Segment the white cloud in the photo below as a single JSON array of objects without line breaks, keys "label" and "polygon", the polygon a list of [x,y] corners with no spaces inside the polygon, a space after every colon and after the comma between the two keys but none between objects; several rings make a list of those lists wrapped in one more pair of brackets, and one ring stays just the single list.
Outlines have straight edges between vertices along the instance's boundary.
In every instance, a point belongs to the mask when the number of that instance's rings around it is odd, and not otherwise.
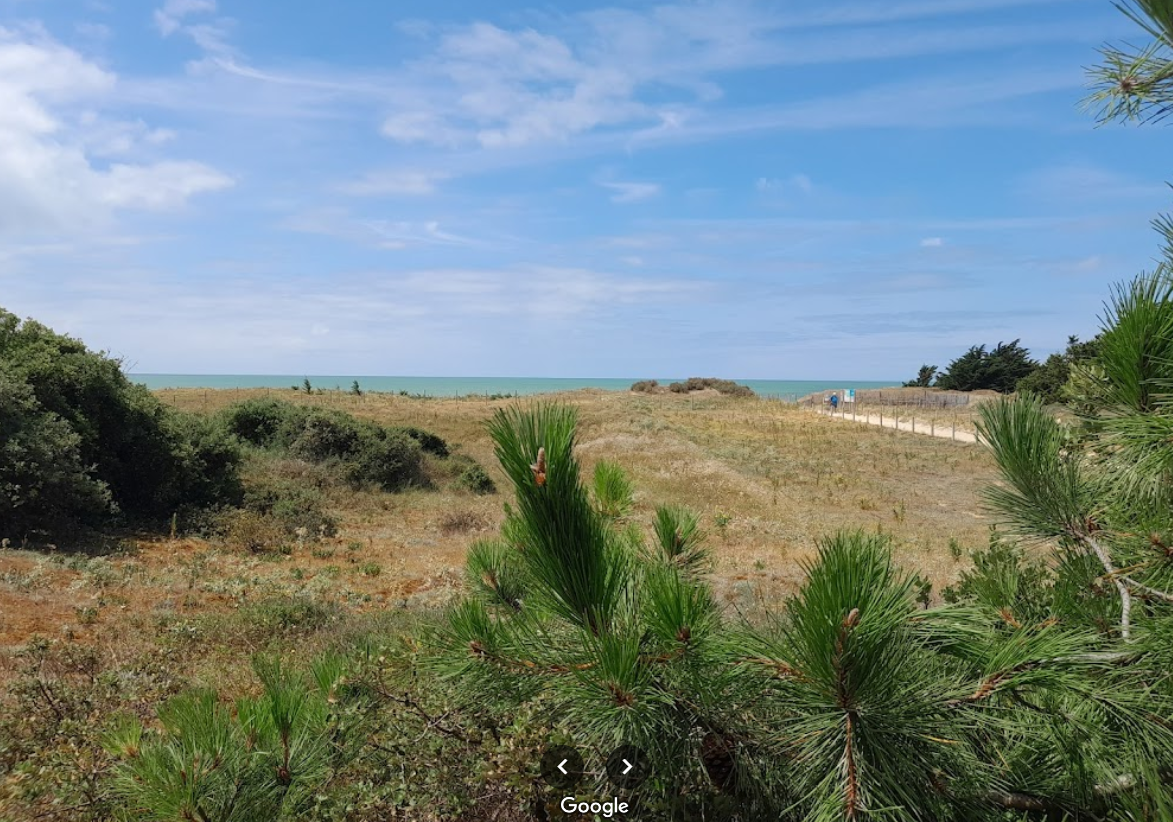
[{"label": "white cloud", "polygon": [[168,36],[179,30],[188,16],[198,14],[214,13],[217,9],[216,0],[168,0],[165,4],[154,12],[155,25],[163,36]]},{"label": "white cloud", "polygon": [[[395,83],[427,92],[394,107],[383,128],[383,134],[402,143],[473,144],[493,148],[565,143],[589,133],[641,127],[651,132],[684,128],[695,110],[723,97],[720,81],[725,73],[776,66],[848,63],[1089,39],[1082,21],[1047,27],[1015,25],[890,26],[879,30],[870,24],[956,16],[996,7],[1055,3],[1059,0],[917,0],[881,7],[861,3],[789,15],[756,3],[675,3],[632,9],[604,8],[552,20],[548,31],[502,27],[481,21],[461,26],[412,26],[413,35],[434,48],[426,57],[407,66]],[[790,30],[812,28],[797,38]],[[643,93],[654,88],[654,99]]]},{"label": "white cloud", "polygon": [[[150,128],[144,122],[113,119],[101,110],[116,86],[118,78],[37,30],[18,32],[0,27],[0,234],[46,231],[74,232],[106,224],[119,209],[159,209],[179,206],[192,194],[224,188],[232,183],[225,174],[198,162],[154,159],[144,163],[143,155],[169,138],[169,132]],[[103,169],[93,163],[94,158],[122,157],[127,160]]]},{"label": "white cloud", "polygon": [[115,164],[110,167],[101,194],[102,200],[115,207],[163,210],[180,206],[193,194],[224,189],[234,185],[231,178],[201,163],[188,161],[166,161],[149,165],[135,165]]},{"label": "white cloud", "polygon": [[280,227],[292,231],[331,237],[340,240],[387,250],[396,250],[432,246],[476,246],[485,244],[480,241],[445,229],[438,220],[416,221],[402,221],[369,219],[356,216],[343,208],[332,207],[296,214],[281,222]]},{"label": "white cloud", "polygon": [[804,194],[810,194],[813,190],[813,183],[807,175],[798,173],[785,180],[779,178],[759,177],[755,183],[755,188],[762,193],[776,193],[788,190],[795,190]]},{"label": "white cloud", "polygon": [[641,182],[601,182],[600,185],[615,192],[610,198],[613,203],[626,203],[635,202],[651,198],[659,194],[661,190],[660,184]]},{"label": "white cloud", "polygon": [[928,237],[922,239],[920,242],[920,246],[924,248],[930,248],[941,247],[944,243],[943,238],[939,237]]},{"label": "white cloud", "polygon": [[435,192],[437,183],[448,178],[448,173],[417,170],[386,170],[371,172],[358,179],[343,184],[338,187],[342,193],[360,196],[414,195],[427,195]]}]

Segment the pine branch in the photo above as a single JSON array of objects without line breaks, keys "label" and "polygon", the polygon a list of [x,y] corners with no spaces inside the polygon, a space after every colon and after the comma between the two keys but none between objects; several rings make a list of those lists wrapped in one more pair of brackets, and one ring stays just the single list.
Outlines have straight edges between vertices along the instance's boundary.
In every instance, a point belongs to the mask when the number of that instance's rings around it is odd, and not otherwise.
[{"label": "pine branch", "polygon": [[1173,602],[1173,594],[1150,587],[1139,582],[1126,575],[1120,574],[1119,579],[1139,592],[1167,602]]},{"label": "pine branch", "polygon": [[847,772],[846,799],[846,815],[849,820],[855,820],[859,809],[859,787],[853,745],[854,732],[852,711],[848,711],[845,715],[846,719],[845,732],[845,745],[844,756]]},{"label": "pine branch", "polygon": [[1121,636],[1125,641],[1130,641],[1130,619],[1132,603],[1131,593],[1128,587],[1120,577],[1106,549],[1090,534],[1083,533],[1074,535],[1091,549],[1096,555],[1112,580],[1121,596],[1122,607],[1121,620]]}]

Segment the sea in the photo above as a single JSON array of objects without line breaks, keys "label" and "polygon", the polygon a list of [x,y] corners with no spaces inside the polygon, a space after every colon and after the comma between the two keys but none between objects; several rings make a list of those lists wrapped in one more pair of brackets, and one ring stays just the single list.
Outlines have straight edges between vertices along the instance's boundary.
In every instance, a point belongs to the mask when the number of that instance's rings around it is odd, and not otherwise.
[{"label": "sea", "polygon": [[[349,391],[355,381],[363,391],[438,397],[453,397],[499,395],[536,395],[590,388],[614,391],[626,391],[641,378],[446,377],[327,375],[212,375],[131,373],[129,378],[153,390],[171,388],[231,389],[238,388],[269,388],[288,389],[294,386],[302,387],[307,378],[315,389]],[[748,386],[760,396],[793,401],[812,393],[835,390],[897,387],[901,381],[825,380],[775,380],[747,379],[734,381]],[[664,386],[684,378],[655,378]]]}]

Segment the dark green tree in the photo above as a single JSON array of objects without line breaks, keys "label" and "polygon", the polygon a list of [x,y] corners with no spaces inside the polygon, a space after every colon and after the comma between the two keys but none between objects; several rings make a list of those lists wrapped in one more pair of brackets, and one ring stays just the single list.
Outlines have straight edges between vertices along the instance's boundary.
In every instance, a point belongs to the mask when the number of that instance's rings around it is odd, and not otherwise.
[{"label": "dark green tree", "polygon": [[973,346],[967,352],[951,362],[944,372],[938,376],[935,386],[944,389],[961,391],[992,390],[1004,393],[1013,392],[1020,380],[1026,377],[1039,367],[1037,362],[1031,359],[1028,351],[1019,344],[1019,339],[1008,343],[1000,342],[989,352],[984,345]]},{"label": "dark green tree", "polygon": [[1062,402],[1064,398],[1064,390],[1070,378],[1073,365],[1090,361],[1095,359],[1099,346],[1098,337],[1088,341],[1081,341],[1075,336],[1070,336],[1065,351],[1050,355],[1040,367],[1019,381],[1015,390],[1034,394],[1047,404]]},{"label": "dark green tree", "polygon": [[926,364],[921,366],[915,379],[904,383],[904,387],[930,387],[938,371],[938,367],[934,365],[928,365]]}]

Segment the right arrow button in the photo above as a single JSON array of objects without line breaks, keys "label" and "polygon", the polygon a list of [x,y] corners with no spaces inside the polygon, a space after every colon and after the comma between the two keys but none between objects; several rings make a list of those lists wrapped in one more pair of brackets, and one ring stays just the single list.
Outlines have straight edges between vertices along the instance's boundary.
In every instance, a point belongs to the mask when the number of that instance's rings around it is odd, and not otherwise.
[{"label": "right arrow button", "polygon": [[650,772],[650,764],[645,753],[640,749],[631,745],[624,745],[613,752],[608,758],[606,764],[606,769],[609,779],[615,786],[625,789],[635,789],[646,779]]}]

